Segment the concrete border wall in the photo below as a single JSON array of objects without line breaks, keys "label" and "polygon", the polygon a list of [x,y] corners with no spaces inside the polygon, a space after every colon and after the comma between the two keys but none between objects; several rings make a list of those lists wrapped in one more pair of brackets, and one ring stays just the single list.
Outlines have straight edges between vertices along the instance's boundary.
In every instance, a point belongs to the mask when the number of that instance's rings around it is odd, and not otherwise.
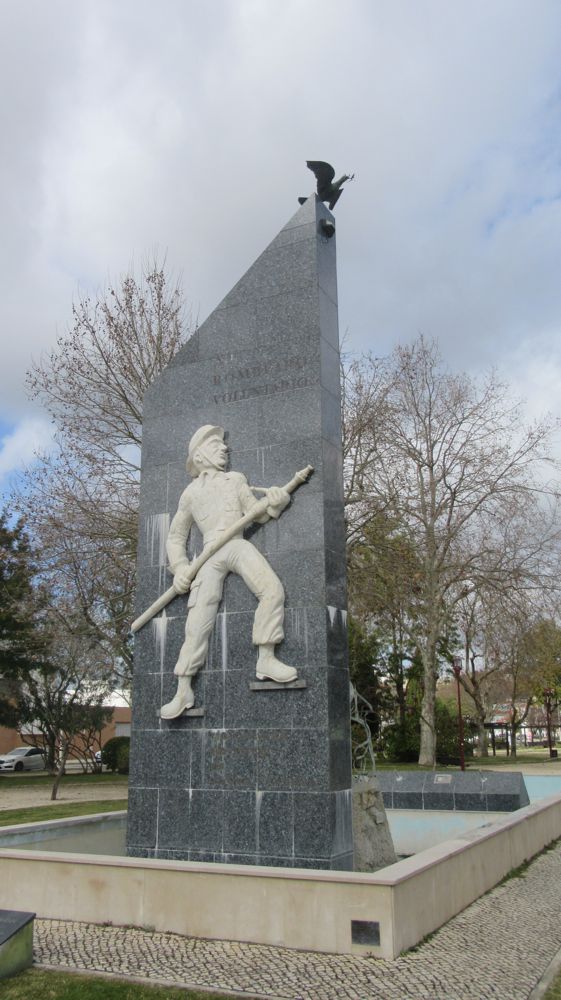
[{"label": "concrete border wall", "polygon": [[[465,835],[446,842],[371,875],[354,873],[150,860],[19,850],[11,847],[0,850],[0,907],[33,909],[39,917],[148,927],[196,937],[250,942],[333,953],[371,954],[388,960],[400,955],[499,882],[503,877],[561,835],[561,795],[555,795]],[[379,937],[379,944],[358,943],[364,926]],[[11,838],[18,830],[14,827],[2,831]]]}]

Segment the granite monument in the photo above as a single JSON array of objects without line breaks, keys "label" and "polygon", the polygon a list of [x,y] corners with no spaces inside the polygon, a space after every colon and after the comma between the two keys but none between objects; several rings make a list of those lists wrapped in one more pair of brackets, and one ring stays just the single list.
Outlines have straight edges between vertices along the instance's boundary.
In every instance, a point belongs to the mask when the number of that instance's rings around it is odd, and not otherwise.
[{"label": "granite monument", "polygon": [[[127,850],[131,855],[185,860],[349,870],[353,867],[350,734],[346,626],[345,560],[335,238],[335,219],[317,196],[312,194],[149,389],[144,406],[137,608],[142,613],[171,588],[172,601],[136,633]],[[295,470],[315,469],[289,501]],[[201,564],[205,552],[233,527],[235,536]]]}]

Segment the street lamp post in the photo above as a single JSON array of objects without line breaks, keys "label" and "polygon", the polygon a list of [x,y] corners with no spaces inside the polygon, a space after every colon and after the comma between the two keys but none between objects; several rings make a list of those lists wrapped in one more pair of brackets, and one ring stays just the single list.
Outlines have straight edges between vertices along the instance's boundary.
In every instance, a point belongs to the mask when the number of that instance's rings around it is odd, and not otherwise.
[{"label": "street lamp post", "polygon": [[459,745],[460,765],[461,771],[465,771],[464,744],[463,717],[462,718],[461,699],[460,679],[461,671],[461,660],[458,656],[453,659],[453,671],[456,679],[458,705]]},{"label": "street lamp post", "polygon": [[554,690],[549,688],[544,690],[544,705],[546,712],[547,739],[550,759],[557,756],[557,751],[554,751],[551,725],[553,708],[555,694]]}]

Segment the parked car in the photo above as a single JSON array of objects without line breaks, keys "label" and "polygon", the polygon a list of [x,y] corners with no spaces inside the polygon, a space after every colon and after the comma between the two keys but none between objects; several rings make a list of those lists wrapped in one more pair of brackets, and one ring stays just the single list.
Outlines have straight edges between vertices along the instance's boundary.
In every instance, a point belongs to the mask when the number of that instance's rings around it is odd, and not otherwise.
[{"label": "parked car", "polygon": [[7,771],[11,770],[16,771],[41,769],[45,769],[45,755],[39,748],[22,746],[13,749],[6,754],[0,756],[0,771]]}]

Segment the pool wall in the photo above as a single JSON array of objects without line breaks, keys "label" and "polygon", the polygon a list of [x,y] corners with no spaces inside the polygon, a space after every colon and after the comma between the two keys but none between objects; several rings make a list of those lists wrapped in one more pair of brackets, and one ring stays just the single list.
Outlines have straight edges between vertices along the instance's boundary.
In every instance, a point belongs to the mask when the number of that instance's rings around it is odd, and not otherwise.
[{"label": "pool wall", "polygon": [[[0,850],[0,908],[34,910],[39,917],[145,927],[196,937],[250,942],[332,953],[370,954],[387,959],[394,958],[451,918],[496,884],[512,870],[561,836],[561,795],[557,794],[372,874],[228,865],[19,850],[14,846]],[[3,831],[8,837],[18,833],[14,826]],[[363,943],[365,932],[371,943]]]}]

